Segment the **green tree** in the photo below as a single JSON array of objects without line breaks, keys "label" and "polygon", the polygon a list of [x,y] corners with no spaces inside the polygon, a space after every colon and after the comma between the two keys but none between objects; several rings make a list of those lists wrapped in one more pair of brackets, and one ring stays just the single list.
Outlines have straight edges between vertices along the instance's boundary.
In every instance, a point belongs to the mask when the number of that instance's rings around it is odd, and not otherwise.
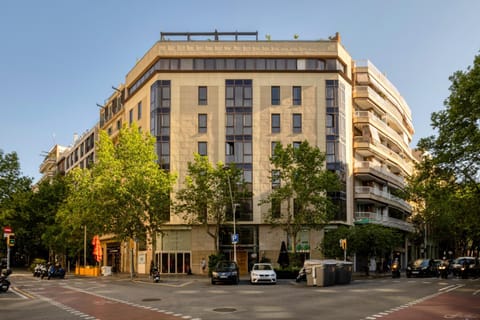
[{"label": "green tree", "polygon": [[175,211],[181,215],[189,224],[196,225],[202,225],[205,229],[206,233],[211,237],[214,244],[215,251],[218,252],[218,239],[221,226],[227,221],[227,213],[232,213],[232,198],[234,204],[239,202],[240,196],[239,190],[243,190],[241,179],[241,171],[234,166],[225,167],[223,163],[219,162],[214,167],[209,161],[208,157],[194,154],[194,161],[188,163],[188,169],[183,188],[176,193]]},{"label": "green tree", "polygon": [[[407,193],[409,199],[416,200],[420,217],[417,221],[431,229],[430,235],[441,235],[440,245],[445,247],[453,239],[458,250],[464,255],[467,249],[477,250],[480,241],[480,193],[480,56],[475,56],[474,64],[465,71],[457,71],[449,78],[451,82],[450,95],[444,102],[446,108],[431,115],[432,127],[436,130],[437,134],[420,140],[417,147],[425,154],[417,167],[416,173],[410,181]],[[440,250],[448,249],[444,247]]]},{"label": "green tree", "polygon": [[91,168],[75,172],[71,176],[69,197],[64,208],[63,221],[68,217],[68,213],[73,213],[76,227],[86,225],[90,231],[99,234],[112,233],[122,240],[131,239],[146,240],[148,236],[153,237],[163,224],[169,220],[170,196],[175,176],[161,169],[157,162],[153,137],[148,134],[142,134],[136,125],[121,128],[115,144],[105,131],[101,131],[97,147],[97,160]]},{"label": "green tree", "polygon": [[[306,229],[320,229],[331,220],[335,207],[327,193],[340,190],[340,181],[337,174],[325,169],[325,154],[320,151],[318,147],[313,147],[305,140],[297,148],[290,144],[285,147],[278,143],[270,160],[273,167],[271,178],[272,186],[275,186],[271,193],[258,204],[266,204],[270,206],[266,220],[274,225],[282,227],[293,242],[293,248],[295,253],[297,236],[300,231]],[[274,211],[280,203],[285,209],[280,216]]]}]

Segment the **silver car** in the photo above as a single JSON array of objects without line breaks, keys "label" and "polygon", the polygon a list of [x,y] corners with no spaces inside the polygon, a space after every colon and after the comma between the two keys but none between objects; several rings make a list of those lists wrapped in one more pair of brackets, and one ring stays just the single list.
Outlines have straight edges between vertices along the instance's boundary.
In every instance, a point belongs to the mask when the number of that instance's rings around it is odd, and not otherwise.
[{"label": "silver car", "polygon": [[250,273],[250,283],[254,284],[259,283],[267,283],[276,284],[277,278],[277,277],[272,265],[269,263],[258,263],[254,264]]}]

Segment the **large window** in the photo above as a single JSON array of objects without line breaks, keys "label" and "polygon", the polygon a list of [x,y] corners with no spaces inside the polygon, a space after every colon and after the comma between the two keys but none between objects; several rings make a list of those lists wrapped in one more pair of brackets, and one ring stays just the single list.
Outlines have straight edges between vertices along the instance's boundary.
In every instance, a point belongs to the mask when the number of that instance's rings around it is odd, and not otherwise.
[{"label": "large window", "polygon": [[279,133],[280,131],[280,114],[272,114],[271,117],[271,132],[274,133]]},{"label": "large window", "polygon": [[252,107],[252,80],[226,80],[226,107]]},{"label": "large window", "polygon": [[207,114],[198,114],[198,133],[206,133],[207,131]]},{"label": "large window", "polygon": [[278,86],[272,86],[271,89],[271,105],[280,105],[280,87]]},{"label": "large window", "polygon": [[293,129],[293,133],[301,133],[302,131],[302,115],[300,114],[294,114],[292,115]]},{"label": "large window", "polygon": [[301,105],[302,103],[302,91],[300,86],[293,86],[292,91],[292,99],[293,105]]},{"label": "large window", "polygon": [[207,105],[208,103],[207,87],[205,86],[201,86],[199,87],[198,88],[198,105]]}]

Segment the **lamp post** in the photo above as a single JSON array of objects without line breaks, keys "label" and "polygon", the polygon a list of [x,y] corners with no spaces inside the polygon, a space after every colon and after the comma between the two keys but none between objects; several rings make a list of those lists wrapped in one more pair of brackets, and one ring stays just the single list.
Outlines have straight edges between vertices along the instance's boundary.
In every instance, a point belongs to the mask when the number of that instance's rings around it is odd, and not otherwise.
[{"label": "lamp post", "polygon": [[[230,178],[230,172],[227,172],[227,176],[229,191],[233,216],[233,235],[232,239],[234,255],[233,261],[237,262],[236,247],[238,240],[237,234],[236,231],[236,207],[240,205],[235,203],[234,202],[232,190]],[[223,169],[227,170],[230,168],[226,165]]]}]

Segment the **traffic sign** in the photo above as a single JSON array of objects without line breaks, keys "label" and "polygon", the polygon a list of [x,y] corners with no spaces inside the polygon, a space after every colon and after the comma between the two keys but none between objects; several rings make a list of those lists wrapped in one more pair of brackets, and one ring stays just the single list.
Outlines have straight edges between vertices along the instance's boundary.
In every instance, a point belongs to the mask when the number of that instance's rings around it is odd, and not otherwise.
[{"label": "traffic sign", "polygon": [[3,229],[4,233],[12,233],[12,228],[8,226],[5,226]]},{"label": "traffic sign", "polygon": [[238,243],[239,239],[239,235],[237,234],[232,234],[232,244],[234,244]]}]

